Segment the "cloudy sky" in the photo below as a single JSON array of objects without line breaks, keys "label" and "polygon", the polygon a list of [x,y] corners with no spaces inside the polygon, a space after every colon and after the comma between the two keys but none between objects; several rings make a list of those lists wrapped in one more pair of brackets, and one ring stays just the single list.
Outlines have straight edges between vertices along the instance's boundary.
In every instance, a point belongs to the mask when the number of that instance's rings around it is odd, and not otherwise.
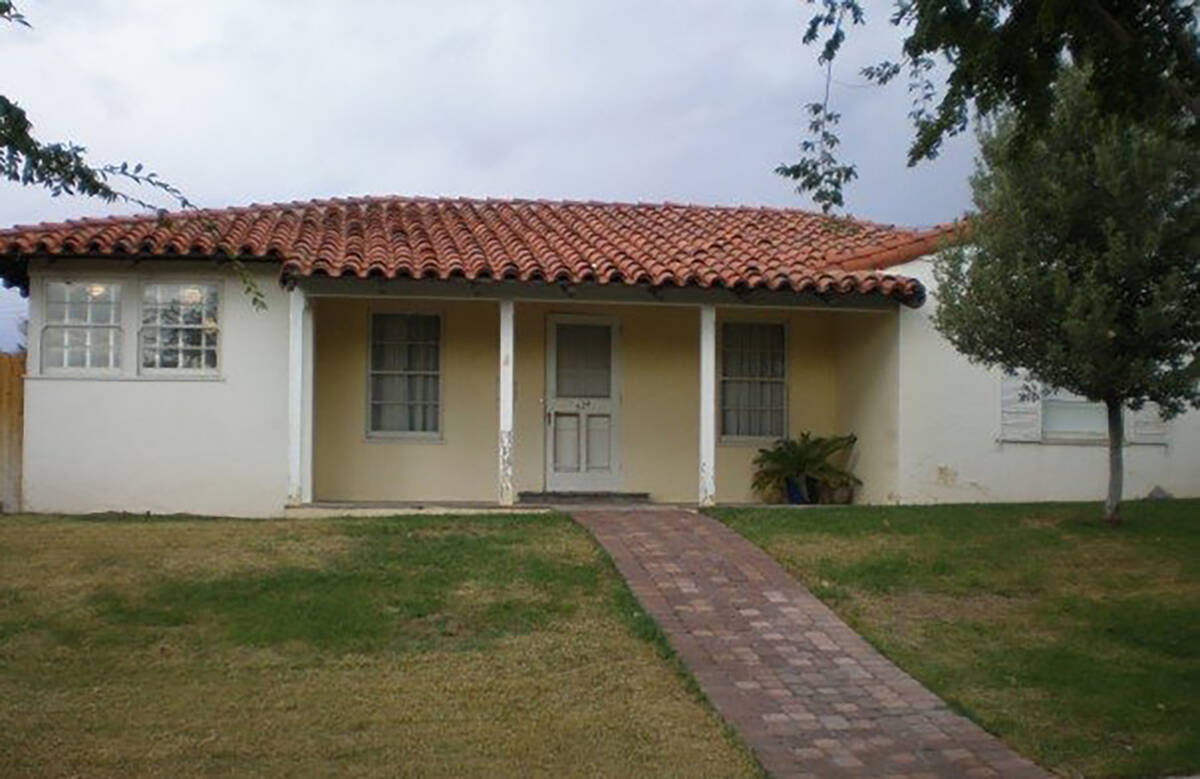
[{"label": "cloudy sky", "polygon": [[[271,0],[25,0],[19,4],[33,28],[0,27],[1,92],[27,110],[42,140],[71,140],[87,146],[94,162],[141,161],[205,207],[365,194],[566,198],[812,207],[773,167],[795,159],[805,122],[801,106],[819,95],[824,77],[800,39],[808,10],[802,0],[607,0],[356,0],[341,3]],[[833,100],[843,115],[844,152],[859,165],[859,179],[848,192],[849,209],[855,216],[914,226],[949,221],[967,209],[973,139],[957,139],[936,162],[906,168],[908,94],[900,82],[886,89],[864,86],[857,67],[897,53],[900,35],[885,22],[889,0],[869,0],[871,27],[856,30],[834,73]],[[112,213],[120,209],[95,201],[60,198],[0,181],[0,225]],[[22,304],[10,292],[0,298],[0,347],[11,347]]]}]

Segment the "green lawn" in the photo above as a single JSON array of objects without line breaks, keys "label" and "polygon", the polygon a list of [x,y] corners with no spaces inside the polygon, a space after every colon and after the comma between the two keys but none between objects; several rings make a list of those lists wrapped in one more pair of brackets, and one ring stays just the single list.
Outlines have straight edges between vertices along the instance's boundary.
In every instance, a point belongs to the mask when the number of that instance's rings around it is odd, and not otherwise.
[{"label": "green lawn", "polygon": [[915,507],[718,510],[713,514],[765,549],[888,656],[951,703],[1022,752],[1063,775],[1142,776],[1200,772],[1200,501],[1128,502],[1125,526],[1116,530],[1100,523],[1098,506],[1074,504]]},{"label": "green lawn", "polygon": [[246,521],[242,520],[0,517],[0,774],[116,776],[145,775],[610,775],[755,776],[758,766],[705,705],[606,558],[586,533],[561,515],[398,518],[382,520]]}]

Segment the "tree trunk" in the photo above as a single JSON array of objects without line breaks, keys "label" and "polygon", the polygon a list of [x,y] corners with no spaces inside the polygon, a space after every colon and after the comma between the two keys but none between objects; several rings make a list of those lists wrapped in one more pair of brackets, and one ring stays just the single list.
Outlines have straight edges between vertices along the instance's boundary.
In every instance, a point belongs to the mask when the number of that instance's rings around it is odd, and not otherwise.
[{"label": "tree trunk", "polygon": [[1122,521],[1119,511],[1123,488],[1123,454],[1124,432],[1122,402],[1110,400],[1106,401],[1109,455],[1109,480],[1108,491],[1105,507],[1105,520],[1110,524],[1119,525]]}]

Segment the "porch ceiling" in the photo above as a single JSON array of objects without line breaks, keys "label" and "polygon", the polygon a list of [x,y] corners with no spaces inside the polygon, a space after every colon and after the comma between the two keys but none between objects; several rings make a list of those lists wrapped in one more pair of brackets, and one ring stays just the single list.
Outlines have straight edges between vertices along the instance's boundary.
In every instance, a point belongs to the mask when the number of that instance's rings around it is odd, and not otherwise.
[{"label": "porch ceiling", "polygon": [[122,257],[232,257],[279,262],[284,277],[416,279],[625,286],[804,293],[821,296],[868,295],[920,306],[925,292],[917,280],[880,271],[929,253],[960,236],[958,225],[911,229],[831,217],[793,209],[654,204],[381,197],[299,202],[169,214],[82,220],[0,230],[0,273],[8,282],[24,286],[27,258],[40,255]]},{"label": "porch ceiling", "polygon": [[[575,285],[534,281],[470,281],[459,278],[422,280],[348,277],[332,278],[318,276],[293,279],[295,285],[311,297],[436,300],[544,302],[567,304],[618,304],[695,307],[701,305],[779,309],[803,309],[853,311],[885,311],[895,309],[897,297],[878,294],[850,294],[820,293],[814,290],[799,293],[788,289],[740,289],[611,284],[583,283]],[[909,305],[919,305],[915,300],[904,301]]]}]

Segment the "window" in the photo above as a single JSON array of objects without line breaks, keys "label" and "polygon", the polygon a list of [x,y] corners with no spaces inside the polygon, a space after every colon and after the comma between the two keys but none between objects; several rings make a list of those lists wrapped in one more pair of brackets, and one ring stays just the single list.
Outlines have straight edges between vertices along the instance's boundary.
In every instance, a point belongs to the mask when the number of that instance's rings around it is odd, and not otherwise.
[{"label": "window", "polygon": [[[1003,375],[1001,383],[1000,441],[1052,444],[1102,444],[1108,441],[1107,410],[1103,403],[1090,401],[1083,397],[1042,385],[1031,386],[1026,374]],[[1123,413],[1124,439],[1128,444],[1167,444],[1170,424],[1161,418],[1159,407],[1151,402],[1138,409],[1126,408]]]},{"label": "window", "polygon": [[120,323],[120,286],[116,284],[80,282],[48,282],[46,288],[46,308],[45,325],[42,331],[41,356],[43,368],[49,371],[78,369],[89,370],[114,370],[120,367],[121,330]]},{"label": "window", "polygon": [[1062,438],[1096,439],[1107,440],[1108,435],[1106,406],[1102,403],[1090,401],[1083,397],[1061,390],[1043,387],[1042,394],[1042,432],[1045,439]]},{"label": "window", "polygon": [[722,435],[733,437],[780,437],[786,434],[786,383],[784,326],[779,324],[745,323],[723,323],[721,333],[720,411]]},{"label": "window", "polygon": [[440,390],[440,318],[434,315],[375,314],[371,320],[369,382],[369,431],[373,433],[396,433],[437,434],[439,430]]},{"label": "window", "polygon": [[219,292],[216,283],[151,283],[143,286],[141,341],[141,368],[151,371],[192,372],[214,372],[218,369],[219,316]]},{"label": "window", "polygon": [[611,341],[612,328],[606,325],[558,323],[556,327],[555,383],[557,396],[567,398],[608,398],[612,395],[611,361],[612,350]]}]

